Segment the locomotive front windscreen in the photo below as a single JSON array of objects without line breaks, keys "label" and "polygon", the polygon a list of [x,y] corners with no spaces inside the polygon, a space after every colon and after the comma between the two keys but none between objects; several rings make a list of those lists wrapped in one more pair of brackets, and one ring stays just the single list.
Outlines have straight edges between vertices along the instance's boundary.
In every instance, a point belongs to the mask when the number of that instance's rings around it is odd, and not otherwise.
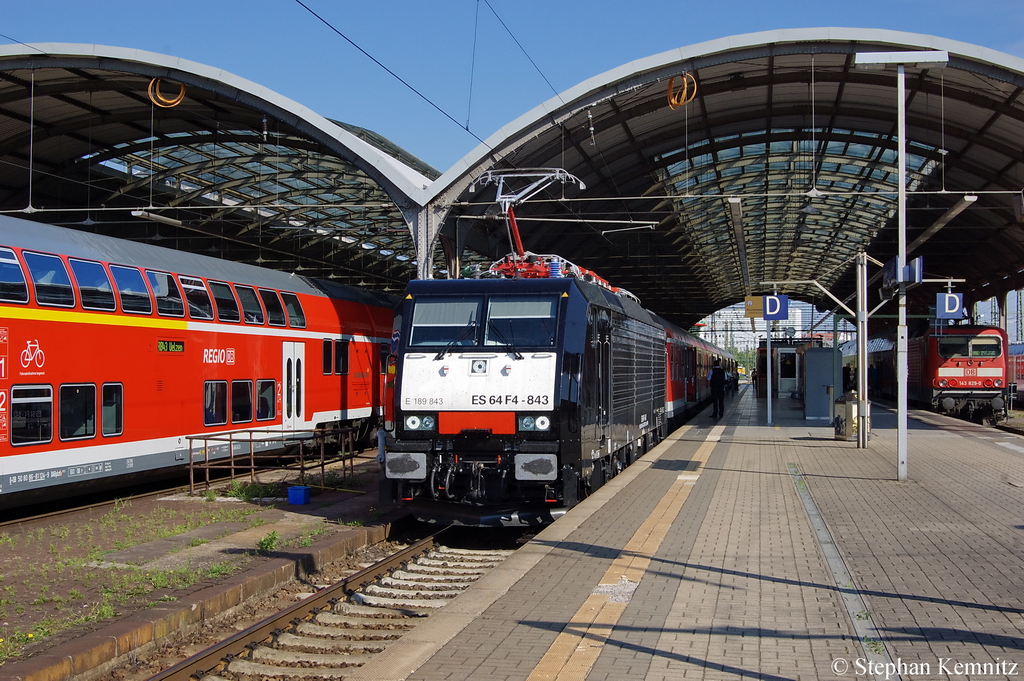
[{"label": "locomotive front windscreen", "polygon": [[472,346],[553,347],[555,343],[558,297],[553,295],[498,294],[489,296],[421,296],[416,299],[413,311],[410,347],[434,346],[468,347]]},{"label": "locomotive front windscreen", "polygon": [[1001,342],[998,337],[986,336],[979,337],[961,336],[947,336],[938,338],[938,349],[941,357],[950,359],[969,358],[998,358],[1001,354]]},{"label": "locomotive front windscreen", "polygon": [[507,345],[527,347],[552,347],[555,343],[557,304],[557,298],[553,296],[504,295],[490,297],[489,301],[484,345]]},{"label": "locomotive front windscreen", "polygon": [[440,345],[471,346],[476,344],[476,329],[482,298],[473,296],[461,296],[457,297],[421,297],[416,300],[412,318],[411,346],[429,346]]}]

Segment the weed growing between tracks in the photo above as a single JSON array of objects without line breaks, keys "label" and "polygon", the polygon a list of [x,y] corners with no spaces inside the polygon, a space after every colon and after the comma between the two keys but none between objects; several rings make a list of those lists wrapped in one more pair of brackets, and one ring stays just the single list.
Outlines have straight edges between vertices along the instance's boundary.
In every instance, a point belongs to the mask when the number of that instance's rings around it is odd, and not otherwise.
[{"label": "weed growing between tracks", "polygon": [[[147,497],[117,501],[113,507],[85,511],[75,517],[33,521],[0,529],[0,664],[49,648],[104,625],[104,621],[168,602],[179,600],[256,561],[264,560],[289,547],[308,547],[323,536],[350,526],[363,526],[382,516],[384,512],[374,508],[343,513],[344,517],[319,518],[298,537],[285,541],[279,538],[251,545],[250,551],[236,554],[229,562],[188,566],[169,570],[147,570],[133,565],[113,565],[109,554],[158,539],[170,537],[219,522],[240,522],[254,528],[266,522],[255,515],[267,510],[287,494],[288,482],[240,484],[198,493],[192,500],[163,503]],[[332,488],[349,490],[372,487],[377,476],[363,472],[353,477],[329,470],[325,480],[318,475],[306,475],[306,483],[325,494]],[[207,543],[207,539],[193,538],[186,545],[170,551],[184,552]],[[317,515],[316,502],[308,507],[312,521]]]},{"label": "weed growing between tracks", "polygon": [[264,522],[250,516],[264,509],[256,506],[205,504],[182,504],[177,508],[153,503],[119,500],[114,507],[74,521],[64,519],[28,523],[6,529],[0,537],[0,665],[16,656],[27,646],[70,629],[86,628],[122,613],[177,599],[176,593],[208,580],[224,576],[236,568],[223,564],[202,567],[149,571],[134,566],[98,567],[109,553],[147,542],[176,535],[217,522],[247,522],[254,526]]}]

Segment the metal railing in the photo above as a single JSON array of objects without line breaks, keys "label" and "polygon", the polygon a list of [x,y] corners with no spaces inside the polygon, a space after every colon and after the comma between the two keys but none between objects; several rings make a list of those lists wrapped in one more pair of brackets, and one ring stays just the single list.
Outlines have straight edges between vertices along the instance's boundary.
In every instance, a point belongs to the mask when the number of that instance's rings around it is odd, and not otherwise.
[{"label": "metal railing", "polygon": [[[298,471],[300,484],[305,484],[305,471],[320,468],[321,481],[326,480],[326,466],[329,461],[341,460],[343,475],[355,477],[354,462],[355,456],[354,439],[355,427],[334,427],[286,431],[271,429],[255,429],[187,436],[189,444],[189,493],[194,495],[196,470],[203,470],[205,486],[210,487],[210,470],[228,470],[232,479],[241,472],[249,470],[250,482],[255,482],[256,471],[275,470]],[[337,453],[328,456],[328,443],[337,445]]]}]

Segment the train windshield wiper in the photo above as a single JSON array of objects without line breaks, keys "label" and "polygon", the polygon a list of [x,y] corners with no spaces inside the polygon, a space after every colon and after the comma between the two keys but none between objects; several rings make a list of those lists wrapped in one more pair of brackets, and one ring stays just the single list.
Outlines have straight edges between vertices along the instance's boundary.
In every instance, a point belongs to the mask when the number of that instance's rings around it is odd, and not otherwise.
[{"label": "train windshield wiper", "polygon": [[452,347],[469,336],[469,332],[475,328],[475,320],[470,320],[457,337],[451,340],[434,358],[435,361],[442,360]]},{"label": "train windshield wiper", "polygon": [[490,320],[488,320],[488,327],[495,335],[498,341],[505,345],[507,351],[511,353],[515,360],[520,360],[525,358],[523,356],[515,347],[500,331],[494,323]]}]

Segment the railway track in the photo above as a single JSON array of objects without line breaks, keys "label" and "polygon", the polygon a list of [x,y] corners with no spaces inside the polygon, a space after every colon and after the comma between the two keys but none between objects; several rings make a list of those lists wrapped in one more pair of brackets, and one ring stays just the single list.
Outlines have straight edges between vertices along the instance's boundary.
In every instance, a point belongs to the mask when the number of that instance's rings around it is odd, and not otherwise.
[{"label": "railway track", "polygon": [[447,548],[438,544],[436,537],[428,537],[375,564],[320,590],[292,606],[152,677],[149,681],[180,681],[198,677],[208,681],[243,681],[256,678],[279,679],[311,677],[326,679],[345,679],[346,672],[371,660],[391,643],[416,626],[511,554],[512,550],[476,550]]}]

